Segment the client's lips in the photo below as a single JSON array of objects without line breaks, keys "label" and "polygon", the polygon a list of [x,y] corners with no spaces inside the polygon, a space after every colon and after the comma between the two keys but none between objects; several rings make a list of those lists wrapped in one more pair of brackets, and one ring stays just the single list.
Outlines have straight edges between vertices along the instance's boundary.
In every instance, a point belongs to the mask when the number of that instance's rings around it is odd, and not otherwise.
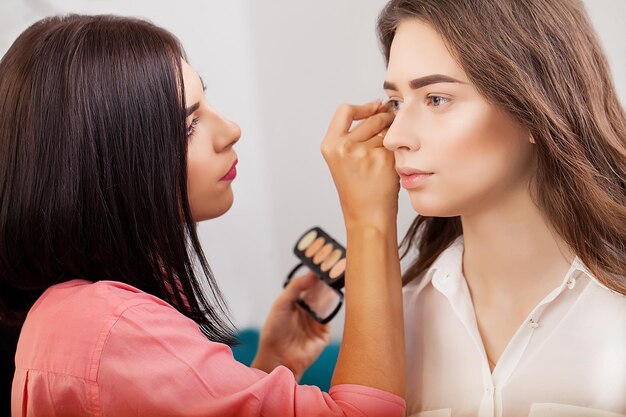
[{"label": "client's lips", "polygon": [[235,161],[227,173],[219,180],[222,181],[231,181],[235,179],[237,174],[236,166],[239,160],[235,160]]},{"label": "client's lips", "polygon": [[434,173],[411,168],[399,167],[396,169],[401,179],[401,183],[404,189],[412,189],[417,187],[429,178]]}]

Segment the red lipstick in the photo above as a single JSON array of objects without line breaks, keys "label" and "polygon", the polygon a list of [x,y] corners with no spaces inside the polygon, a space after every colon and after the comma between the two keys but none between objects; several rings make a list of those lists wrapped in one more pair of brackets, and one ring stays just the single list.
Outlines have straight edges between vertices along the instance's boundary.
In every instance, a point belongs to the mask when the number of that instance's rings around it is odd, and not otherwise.
[{"label": "red lipstick", "polygon": [[235,160],[235,161],[229,170],[224,177],[221,178],[220,181],[231,181],[235,179],[237,174],[236,166],[239,160]]}]

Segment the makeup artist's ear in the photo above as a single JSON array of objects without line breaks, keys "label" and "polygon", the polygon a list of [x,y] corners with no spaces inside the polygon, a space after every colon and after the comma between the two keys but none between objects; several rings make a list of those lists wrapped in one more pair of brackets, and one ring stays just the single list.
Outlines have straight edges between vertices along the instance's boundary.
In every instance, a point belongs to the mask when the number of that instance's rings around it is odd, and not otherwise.
[{"label": "makeup artist's ear", "polygon": [[534,145],[535,143],[536,145],[536,142],[533,136],[532,135],[531,133],[529,136],[529,142]]}]

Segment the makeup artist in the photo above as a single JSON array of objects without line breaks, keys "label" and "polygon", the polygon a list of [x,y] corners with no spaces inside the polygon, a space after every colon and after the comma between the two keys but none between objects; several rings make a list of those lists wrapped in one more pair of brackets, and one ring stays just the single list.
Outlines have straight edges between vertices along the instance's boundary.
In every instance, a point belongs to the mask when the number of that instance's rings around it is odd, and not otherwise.
[{"label": "makeup artist", "polygon": [[[234,330],[196,235],[196,223],[220,216],[232,206],[237,157],[234,148],[242,133],[237,125],[221,116],[206,100],[201,82],[174,35],[145,21],[122,17],[75,15],[42,19],[20,35],[0,62],[0,317],[21,327],[12,392],[12,416],[118,416],[404,416],[404,352],[400,274],[396,238],[398,180],[391,153],[382,147],[383,133],[394,117],[380,111],[379,101],[361,106],[344,105],[336,112],[322,146],[339,193],[348,235],[345,331],[329,394],[296,381],[329,341],[329,328],[314,321],[293,303],[300,292],[311,287],[317,278],[307,275],[293,279],[274,304],[262,330],[260,347],[251,369],[234,360],[229,345],[234,344]],[[353,120],[365,121],[350,131]]]}]

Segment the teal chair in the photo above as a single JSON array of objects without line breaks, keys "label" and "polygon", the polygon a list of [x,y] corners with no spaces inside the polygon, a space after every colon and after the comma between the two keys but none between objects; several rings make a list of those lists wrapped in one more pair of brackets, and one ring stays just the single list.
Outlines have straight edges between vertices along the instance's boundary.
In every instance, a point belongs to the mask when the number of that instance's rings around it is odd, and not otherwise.
[{"label": "teal chair", "polygon": [[[309,368],[304,374],[300,381],[300,384],[317,386],[322,390],[328,392],[333,372],[336,362],[339,350],[339,343],[335,342],[331,342],[324,350],[315,362]],[[258,347],[259,333],[257,329],[244,329],[238,335],[240,345],[233,347],[233,353],[236,360],[248,366],[252,363]]]}]

